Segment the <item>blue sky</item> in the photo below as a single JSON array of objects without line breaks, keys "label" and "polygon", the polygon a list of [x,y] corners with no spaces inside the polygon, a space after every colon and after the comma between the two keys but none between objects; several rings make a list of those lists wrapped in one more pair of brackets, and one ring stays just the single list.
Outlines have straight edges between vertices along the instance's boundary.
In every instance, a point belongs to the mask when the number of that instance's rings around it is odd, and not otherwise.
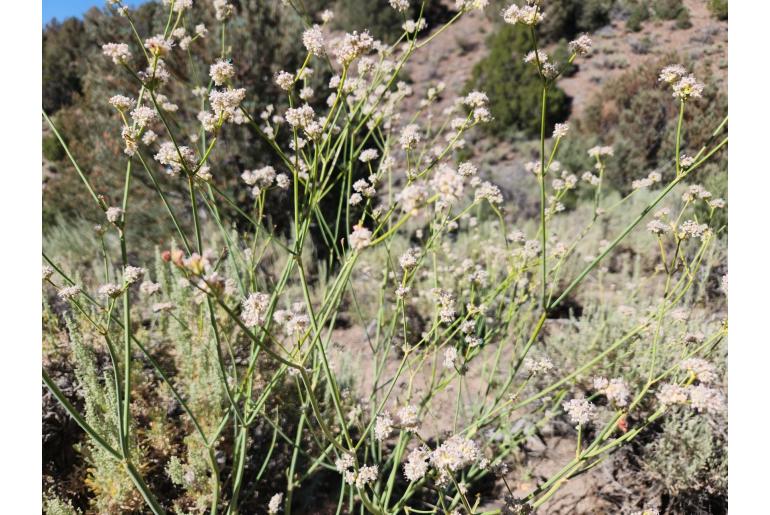
[{"label": "blue sky", "polygon": [[[102,8],[107,4],[104,0],[42,0],[43,25],[55,18],[62,20],[73,16],[80,17],[92,7],[96,6]],[[146,0],[132,0],[125,2],[129,6],[133,7],[141,3]]]}]

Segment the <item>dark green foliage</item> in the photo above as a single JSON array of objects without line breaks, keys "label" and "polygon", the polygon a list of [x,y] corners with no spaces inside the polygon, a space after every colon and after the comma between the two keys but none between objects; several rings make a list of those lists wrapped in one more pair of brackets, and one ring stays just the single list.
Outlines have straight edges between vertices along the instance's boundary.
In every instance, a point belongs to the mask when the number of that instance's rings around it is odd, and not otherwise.
[{"label": "dark green foliage", "polygon": [[[610,23],[611,12],[616,4],[616,0],[550,0],[541,3],[545,13],[544,21],[538,27],[538,35],[544,43],[556,42],[563,38],[570,40],[582,33],[591,32]],[[485,13],[491,22],[500,23],[499,12],[515,2],[509,0],[492,0]]]},{"label": "dark green foliage", "polygon": [[[489,54],[475,66],[466,90],[478,89],[486,92],[490,100],[490,110],[494,120],[484,126],[488,133],[505,138],[522,132],[528,136],[539,135],[540,128],[541,82],[534,65],[523,63],[523,57],[533,47],[526,29],[505,24],[491,35],[488,41]],[[570,113],[571,100],[559,87],[552,87],[548,92],[547,130],[549,134],[554,124],[565,120]]]},{"label": "dark green foliage", "polygon": [[[651,61],[622,75],[606,84],[598,95],[589,103],[579,123],[580,132],[597,135],[601,143],[614,146],[615,156],[607,162],[607,182],[622,192],[628,192],[632,180],[645,176],[649,171],[657,169],[663,174],[665,180],[672,179],[678,104],[671,94],[670,87],[664,86],[657,80],[659,70],[667,64],[682,61],[676,56],[667,56],[657,61]],[[703,98],[691,100],[686,107],[682,136],[682,152],[695,155],[727,113],[727,95],[714,80],[707,66],[693,67],[692,63],[682,63],[705,82]],[[719,172],[726,170],[727,153],[723,151],[712,160]],[[701,170],[691,179],[697,183],[705,180],[705,170]]]},{"label": "dark green foliage", "polygon": [[[120,120],[107,101],[114,94],[135,94],[137,87],[130,75],[101,54],[101,44],[112,41],[128,42],[134,55],[134,65],[138,65],[140,50],[124,18],[93,8],[82,20],[49,27],[44,36],[43,107],[58,109],[55,122],[60,132],[66,135],[71,151],[99,194],[104,194],[109,205],[118,204],[126,169],[120,133]],[[304,26],[297,14],[275,2],[244,0],[237,4],[234,18],[228,23],[227,44],[237,51],[235,84],[248,90],[246,105],[256,119],[262,107],[283,97],[270,78],[280,67],[289,70],[299,69],[305,49],[297,42]],[[189,15],[188,28],[203,22],[211,32],[206,38],[193,43],[193,62],[182,52],[173,53],[168,62],[174,79],[161,91],[181,108],[171,116],[173,124],[181,124],[182,132],[191,134],[197,131],[197,102],[192,101],[191,90],[198,85],[207,85],[208,67],[220,54],[218,22],[214,19],[214,8],[193,10]],[[218,177],[217,183],[242,203],[251,202],[247,191],[237,187],[240,173],[245,169],[273,163],[273,154],[250,127],[232,125],[223,131],[224,145],[211,156],[212,173]],[[76,214],[94,223],[102,223],[104,215],[94,205],[68,161],[63,161],[56,176],[47,182],[44,194],[44,216],[47,223]],[[132,226],[146,228],[145,237],[159,244],[167,244],[160,235],[174,233],[147,173],[136,157],[133,165],[129,213],[134,219]],[[166,20],[166,9],[157,2],[148,2],[131,12],[139,33],[145,35],[162,33]],[[157,147],[141,147],[142,156],[160,183],[172,205],[188,202],[184,181],[169,179],[153,159]],[[77,56],[78,90],[66,89],[66,95],[56,88],[54,75],[45,76],[45,68],[60,74],[61,69],[54,66],[55,55]],[[312,80],[315,87],[327,81],[326,72],[318,68]],[[48,157],[58,157],[52,143],[44,143]],[[183,226],[189,227],[190,220],[181,219]]]},{"label": "dark green foliage", "polygon": [[678,19],[682,11],[686,9],[681,0],[654,0],[652,9],[656,17],[663,20],[673,20]]},{"label": "dark green foliage", "polygon": [[390,41],[395,39],[403,32],[401,26],[406,19],[412,19],[416,17],[416,11],[420,7],[412,5],[406,13],[400,13],[390,7],[389,0],[376,0],[363,2],[359,0],[338,0],[335,9],[336,16],[335,21],[336,26],[347,31],[368,29],[374,38]]},{"label": "dark green foliage", "polygon": [[85,46],[81,36],[83,29],[83,22],[74,18],[70,18],[61,23],[55,19],[46,26],[42,36],[42,107],[49,113],[54,112],[64,106],[71,104],[76,97],[82,93],[82,87],[81,76],[84,71],[84,63],[82,56]]},{"label": "dark green foliage", "polygon": [[52,134],[48,134],[43,137],[42,144],[42,149],[43,157],[48,160],[54,162],[64,159],[66,155],[63,148],[56,137]]},{"label": "dark green foliage", "polygon": [[713,16],[719,20],[728,20],[728,0],[709,0],[708,7]]},{"label": "dark green foliage", "polygon": [[690,17],[689,11],[686,7],[681,10],[677,16],[676,20],[676,24],[675,24],[678,29],[687,29],[692,27],[692,23]]},{"label": "dark green foliage", "polygon": [[629,17],[626,23],[626,28],[633,32],[637,32],[641,31],[643,22],[648,20],[650,16],[649,7],[644,3],[638,3],[632,7]]}]

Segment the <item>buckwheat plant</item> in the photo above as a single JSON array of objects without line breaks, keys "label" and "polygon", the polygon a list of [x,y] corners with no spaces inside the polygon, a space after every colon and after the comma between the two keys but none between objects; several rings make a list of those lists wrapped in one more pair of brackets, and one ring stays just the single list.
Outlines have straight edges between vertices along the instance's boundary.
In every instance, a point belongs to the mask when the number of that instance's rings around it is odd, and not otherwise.
[{"label": "buckwheat plant", "polygon": [[[482,179],[476,163],[458,158],[469,130],[492,119],[485,92],[473,91],[439,112],[440,86],[422,91],[398,79],[406,63],[469,12],[487,8],[486,0],[457,0],[456,15],[427,36],[423,1],[392,45],[377,41],[365,31],[338,34],[330,29],[331,12],[308,13],[301,1],[283,0],[286,9],[295,9],[307,27],[295,39],[307,52],[299,70],[277,70],[272,78],[284,95],[260,106],[238,82],[239,49],[228,46],[228,29],[238,10],[226,1],[164,0],[166,16],[162,33],[142,35],[121,0],[110,0],[131,29],[132,41],[104,42],[103,53],[135,86],[108,99],[124,145],[125,187],[116,206],[96,190],[52,121],[44,115],[94,202],[105,213],[93,268],[82,277],[55,256],[45,254],[44,280],[66,306],[67,330],[85,403],[80,409],[44,367],[42,381],[87,435],[91,482],[101,510],[149,510],[155,513],[240,513],[246,505],[271,513],[292,513],[306,486],[324,478],[324,497],[338,513],[527,513],[545,504],[569,478],[592,468],[659,419],[682,410],[718,414],[724,407],[720,373],[708,359],[726,335],[726,323],[707,319],[689,304],[702,297],[719,228],[696,216],[725,206],[693,181],[704,164],[727,144],[724,119],[703,148],[687,148],[681,137],[686,109],[704,88],[682,65],[662,69],[659,80],[680,108],[670,173],[640,171],[629,195],[619,199],[603,190],[607,161],[614,159],[612,146],[592,147],[593,171],[569,171],[558,162],[560,143],[572,135],[566,122],[547,130],[549,92],[566,66],[592,50],[588,35],[569,43],[569,62],[557,63],[538,45],[537,26],[545,18],[541,1],[509,6],[500,14],[506,23],[524,25],[531,34],[532,50],[525,58],[541,81],[538,160],[527,164],[539,189],[539,213],[535,220],[514,222],[501,188]],[[557,473],[522,492],[508,468],[533,432],[557,419],[569,423],[576,453]],[[134,249],[153,250],[132,224],[130,185],[140,173],[149,181],[175,230],[153,263],[137,263]],[[238,171],[223,163],[234,126],[257,133],[275,153],[255,170]],[[656,258],[631,266],[629,284],[621,291],[610,289],[606,262],[630,235]],[[187,58],[186,84],[168,58],[194,54],[201,45],[216,45],[221,57],[203,67]],[[220,184],[230,174],[239,175],[248,203],[238,202]],[[193,26],[189,18],[193,9],[214,9],[218,27]],[[580,318],[556,319],[579,293],[587,305]],[[353,350],[341,338],[343,325],[358,326],[363,344]],[[155,488],[166,476],[183,495],[164,499]],[[482,495],[479,484],[499,478],[500,490]],[[564,198],[577,190],[581,201],[573,211],[565,209]],[[321,69],[332,78],[321,86],[309,80]],[[389,2],[398,13],[409,13],[409,0]],[[173,418],[157,407],[171,402],[178,408]],[[103,244],[106,237],[118,241],[116,256]],[[276,221],[289,219],[289,231],[278,231]],[[172,187],[161,187],[160,174],[169,175]],[[323,257],[314,251],[321,241],[329,250]],[[174,82],[187,94],[171,97]]]}]

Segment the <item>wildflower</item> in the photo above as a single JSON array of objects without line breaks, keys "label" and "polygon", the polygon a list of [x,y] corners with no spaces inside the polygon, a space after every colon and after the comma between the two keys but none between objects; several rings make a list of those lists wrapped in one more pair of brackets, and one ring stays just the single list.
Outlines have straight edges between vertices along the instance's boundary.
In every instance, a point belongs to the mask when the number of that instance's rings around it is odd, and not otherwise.
[{"label": "wildflower", "polygon": [[400,205],[403,212],[410,212],[420,207],[428,198],[428,191],[424,184],[419,184],[415,183],[404,187],[401,191],[396,194],[395,199]]},{"label": "wildflower", "polygon": [[370,230],[360,225],[355,225],[352,232],[348,238],[350,246],[355,250],[359,251],[367,247],[371,244],[371,240],[372,234]]},{"label": "wildflower", "polygon": [[443,202],[450,203],[454,202],[460,199],[463,193],[464,187],[462,177],[456,171],[443,162],[438,168],[430,182],[431,187],[438,193],[440,198]]},{"label": "wildflower", "polygon": [[303,128],[308,126],[314,119],[315,113],[311,106],[307,104],[305,104],[297,108],[291,108],[286,111],[285,118],[287,122],[293,127],[299,127]]},{"label": "wildflower", "polygon": [[208,30],[205,25],[205,24],[200,23],[202,24],[197,24],[194,29],[196,37],[204,37],[208,34]]},{"label": "wildflower", "polygon": [[304,45],[310,54],[320,57],[325,55],[324,44],[325,46],[324,38],[320,26],[316,25],[312,25],[314,26],[304,31],[302,39]]},{"label": "wildflower", "polygon": [[277,85],[282,89],[288,91],[292,86],[294,82],[294,75],[288,72],[284,71],[280,71],[275,74],[274,80]]},{"label": "wildflower", "polygon": [[543,357],[535,359],[530,357],[524,358],[523,365],[524,369],[530,374],[534,375],[538,374],[544,374],[548,372],[554,368],[553,362],[547,357]]},{"label": "wildflower", "polygon": [[424,30],[428,24],[424,18],[420,18],[418,21],[410,20],[405,21],[403,25],[402,24],[402,29],[409,34],[412,34]]},{"label": "wildflower", "polygon": [[229,89],[224,91],[212,90],[209,95],[209,100],[214,114],[219,118],[226,120],[232,119],[235,115],[235,111],[245,97],[246,91],[243,87],[236,89]]},{"label": "wildflower", "polygon": [[377,479],[378,471],[378,465],[365,466],[360,467],[355,479],[355,484],[358,489],[362,488],[366,485],[373,482]]},{"label": "wildflower", "polygon": [[401,267],[405,270],[409,270],[417,265],[418,259],[420,254],[420,250],[416,248],[410,248],[402,254],[399,258],[399,263]]},{"label": "wildflower", "polygon": [[585,55],[590,52],[593,42],[586,34],[580,36],[575,40],[568,43],[568,47],[569,51],[573,54],[580,55]]},{"label": "wildflower", "polygon": [[484,92],[476,91],[472,91],[463,98],[463,103],[467,106],[473,108],[478,108],[487,106],[489,102],[489,98]]},{"label": "wildflower", "polygon": [[268,165],[261,168],[249,171],[248,169],[241,174],[242,179],[247,185],[252,186],[256,185],[262,188],[267,188],[274,183],[276,176],[275,170],[272,166]]},{"label": "wildflower", "polygon": [[165,38],[163,35],[156,35],[145,40],[144,45],[153,55],[158,56],[165,56],[170,52],[173,45],[173,41]]},{"label": "wildflower", "polygon": [[380,156],[376,149],[367,149],[362,151],[359,157],[359,161],[366,163],[376,159]]},{"label": "wildflower", "polygon": [[241,321],[248,327],[255,327],[264,323],[264,315],[266,314],[270,301],[270,296],[266,294],[258,292],[255,292],[250,294],[247,298],[242,301]]},{"label": "wildflower", "polygon": [[193,150],[188,147],[184,146],[175,147],[174,143],[166,141],[162,143],[157,153],[155,154],[154,159],[160,163],[167,166],[166,172],[170,175],[177,175],[185,166],[189,169],[195,167],[197,161]]},{"label": "wildflower", "polygon": [[386,413],[385,413],[377,417],[374,428],[374,432],[376,440],[381,441],[385,440],[392,433],[393,429],[393,422],[390,416]]},{"label": "wildflower", "polygon": [[145,127],[157,118],[156,110],[147,106],[139,106],[130,112],[132,118],[138,127]]},{"label": "wildflower", "polygon": [[527,53],[523,59],[523,62],[528,64],[533,62],[537,63],[538,61],[541,65],[547,63],[549,60],[549,56],[544,51],[540,50],[535,50]]},{"label": "wildflower", "polygon": [[683,404],[687,402],[688,397],[686,389],[676,384],[667,383],[660,387],[656,396],[661,403],[666,407],[679,404]]},{"label": "wildflower", "polygon": [[699,224],[692,220],[687,220],[680,226],[678,235],[680,239],[684,240],[692,238],[703,238],[708,231],[708,224]]},{"label": "wildflower", "polygon": [[667,66],[662,69],[659,75],[659,81],[665,82],[671,84],[679,80],[679,79],[687,74],[686,69],[682,66],[677,64]]},{"label": "wildflower", "polygon": [[274,313],[273,318],[278,325],[282,326],[285,334],[289,336],[302,334],[305,331],[310,321],[309,317],[304,312],[304,307],[302,303],[294,303],[290,310],[279,310]]},{"label": "wildflower", "polygon": [[470,162],[466,162],[458,164],[458,173],[463,177],[470,177],[476,175],[478,169]]},{"label": "wildflower", "polygon": [[400,286],[395,291],[396,296],[399,300],[403,300],[410,291],[410,287]]},{"label": "wildflower", "polygon": [[673,85],[673,96],[682,100],[683,101],[689,100],[691,98],[697,98],[701,97],[704,86],[703,84],[697,81],[693,75],[689,75],[681,78],[678,82]]},{"label": "wildflower", "polygon": [[128,284],[132,284],[138,281],[145,275],[146,271],[144,268],[127,265],[124,270],[123,276],[124,282]]},{"label": "wildflower", "polygon": [[553,132],[553,138],[562,138],[566,136],[569,131],[569,125],[565,123],[556,123]]},{"label": "wildflower", "polygon": [[52,276],[54,272],[53,268],[50,268],[52,267],[46,265],[42,267],[42,277],[44,281],[45,281],[49,280]]},{"label": "wildflower", "polygon": [[140,284],[140,292],[144,295],[148,296],[153,295],[157,293],[161,290],[161,284],[146,280]]},{"label": "wildflower", "polygon": [[214,0],[213,5],[215,9],[215,16],[218,21],[224,21],[232,15],[233,11],[233,5],[229,4],[226,0]]},{"label": "wildflower", "polygon": [[405,12],[409,9],[410,5],[409,0],[390,0],[389,3],[392,8],[401,13]]},{"label": "wildflower", "polygon": [[408,456],[407,461],[404,465],[404,474],[407,480],[412,481],[417,481],[423,478],[427,472],[429,467],[428,460],[430,456],[430,453],[426,447],[419,447],[412,450]]},{"label": "wildflower", "polygon": [[717,379],[716,369],[713,364],[701,358],[690,358],[683,360],[680,364],[680,369],[688,372],[695,379],[696,379],[702,383],[711,383]]},{"label": "wildflower", "polygon": [[455,9],[458,11],[469,11],[474,9],[481,10],[487,7],[489,0],[455,0]]},{"label": "wildflower", "polygon": [[575,398],[561,404],[574,424],[583,425],[591,422],[595,417],[596,407],[589,401],[582,398]]},{"label": "wildflower", "polygon": [[444,352],[444,357],[443,366],[448,369],[454,369],[456,360],[458,355],[456,348],[452,347],[448,347]]},{"label": "wildflower", "polygon": [[411,431],[416,431],[419,423],[418,416],[418,408],[413,405],[406,405],[399,409],[396,414],[396,419],[397,425],[406,430]]},{"label": "wildflower", "polygon": [[582,174],[581,179],[582,180],[594,186],[598,185],[600,182],[600,178],[590,172],[587,171]]},{"label": "wildflower", "polygon": [[609,146],[595,146],[588,150],[588,154],[590,157],[594,157],[598,158],[604,156],[610,156],[614,155],[613,147]]},{"label": "wildflower", "polygon": [[164,302],[158,303],[153,304],[151,309],[154,313],[163,312],[168,312],[173,310],[176,306],[171,302]]},{"label": "wildflower", "polygon": [[81,288],[77,285],[73,285],[71,286],[62,288],[58,291],[57,295],[60,299],[65,300],[71,300],[76,296],[81,293]]},{"label": "wildflower", "polygon": [[594,388],[598,391],[603,394],[618,407],[622,407],[627,406],[629,394],[628,388],[625,382],[622,378],[614,378],[608,381],[606,378],[600,377],[596,377],[593,382]]},{"label": "wildflower", "polygon": [[123,214],[123,210],[119,207],[109,207],[106,211],[106,216],[109,222],[114,224],[119,222]]},{"label": "wildflower", "polygon": [[475,191],[475,201],[485,200],[492,205],[497,205],[502,204],[503,200],[502,194],[497,186],[485,180]]},{"label": "wildflower", "polygon": [[370,50],[374,43],[374,39],[365,31],[361,33],[355,32],[346,34],[337,44],[335,50],[335,55],[339,64],[347,66],[354,60]]},{"label": "wildflower", "polygon": [[115,64],[125,64],[131,57],[131,53],[127,44],[123,43],[107,43],[102,46],[102,51],[104,55],[111,58]]},{"label": "wildflower", "polygon": [[699,412],[719,413],[725,410],[725,403],[723,395],[715,389],[702,385],[687,388],[689,394],[691,407]]},{"label": "wildflower", "polygon": [[526,5],[522,7],[518,7],[515,3],[502,12],[503,18],[506,23],[514,25],[519,23],[525,25],[532,26],[536,25],[542,21],[544,16],[539,10],[539,5]]},{"label": "wildflower", "polygon": [[341,474],[346,472],[346,471],[354,466],[354,459],[352,455],[348,454],[344,454],[338,458],[335,462],[335,467]]},{"label": "wildflower", "polygon": [[430,463],[438,470],[443,472],[448,471],[456,471],[475,462],[481,458],[481,452],[478,446],[474,441],[459,435],[454,435],[448,439],[430,454]]},{"label": "wildflower", "polygon": [[123,95],[116,95],[109,98],[109,103],[114,107],[120,111],[126,111],[132,107],[135,103],[134,99],[127,97]]},{"label": "wildflower", "polygon": [[268,504],[268,513],[272,515],[276,514],[280,511],[283,500],[283,493],[277,493],[272,496]]},{"label": "wildflower", "polygon": [[661,221],[656,219],[651,221],[647,225],[647,230],[656,235],[664,234],[671,231],[671,227],[665,223]]},{"label": "wildflower", "polygon": [[314,91],[311,87],[304,87],[300,90],[299,94],[299,98],[306,101],[312,98]]},{"label": "wildflower", "polygon": [[682,197],[682,202],[691,202],[697,199],[708,199],[713,195],[708,191],[701,185],[691,185],[685,192]]},{"label": "wildflower", "polygon": [[108,298],[116,298],[122,293],[122,289],[114,283],[108,283],[99,287],[98,292],[100,296]]},{"label": "wildflower", "polygon": [[155,132],[151,130],[146,130],[142,137],[142,141],[144,144],[149,146],[157,140],[158,136]]},{"label": "wildflower", "polygon": [[692,166],[695,162],[695,158],[694,157],[683,154],[680,157],[680,166],[683,168],[688,168]]},{"label": "wildflower", "polygon": [[326,10],[322,11],[320,16],[323,23],[325,24],[330,23],[334,18],[334,14],[332,10],[326,9]]},{"label": "wildflower", "polygon": [[407,150],[411,150],[415,149],[420,140],[419,126],[415,124],[410,124],[403,128],[401,132],[399,141],[403,149]]},{"label": "wildflower", "polygon": [[227,83],[235,74],[235,69],[232,63],[221,59],[218,59],[215,63],[210,66],[209,74],[217,86],[221,86]]}]

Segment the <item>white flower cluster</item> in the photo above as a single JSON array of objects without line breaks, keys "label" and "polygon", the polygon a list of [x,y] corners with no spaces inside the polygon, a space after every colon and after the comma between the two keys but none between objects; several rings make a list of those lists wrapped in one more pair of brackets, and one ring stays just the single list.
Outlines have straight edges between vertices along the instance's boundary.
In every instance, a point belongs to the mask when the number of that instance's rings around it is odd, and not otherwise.
[{"label": "white flower cluster", "polygon": [[354,459],[352,455],[348,454],[344,454],[335,461],[335,467],[343,476],[345,482],[350,485],[354,485],[359,489],[364,487],[368,484],[376,481],[378,473],[378,465],[365,466],[361,466],[357,473],[354,469]]},{"label": "white flower cluster", "polygon": [[115,64],[125,64],[131,57],[131,53],[127,44],[123,43],[108,43],[103,45],[102,46],[102,51],[104,55],[111,58]]},{"label": "white flower cluster", "polygon": [[273,315],[273,319],[277,324],[283,328],[284,333],[288,336],[298,336],[305,332],[310,322],[309,318],[305,313],[305,308],[303,302],[295,302],[289,310],[284,309],[275,311]]},{"label": "white flower cluster", "polygon": [[595,405],[586,399],[582,398],[573,398],[562,405],[572,422],[578,425],[584,425],[589,423],[596,417],[596,409]]},{"label": "white flower cluster", "polygon": [[232,63],[219,58],[215,63],[210,66],[209,74],[217,86],[221,86],[227,83],[235,74],[235,69]]},{"label": "white flower cluster", "polygon": [[355,31],[352,33],[345,34],[337,43],[334,49],[334,53],[339,64],[347,66],[357,58],[363,55],[371,50],[375,43],[373,38],[366,31],[359,33]]},{"label": "white flower cluster", "polygon": [[520,7],[515,4],[513,4],[503,11],[502,15],[505,22],[512,25],[519,24],[530,26],[536,25],[543,20],[544,16],[537,4],[527,5]]},{"label": "white flower cluster", "polygon": [[439,472],[439,483],[447,482],[449,473],[457,471],[474,463],[484,464],[481,451],[476,443],[472,440],[459,435],[454,435],[442,443],[440,446],[430,453],[429,460],[430,464]]},{"label": "white flower cluster", "polygon": [[587,35],[583,34],[576,39],[568,43],[568,50],[572,53],[578,55],[585,55],[589,53],[592,47],[593,43],[591,39]]},{"label": "white flower cluster", "polygon": [[325,43],[323,33],[319,25],[315,25],[304,31],[302,39],[304,45],[310,54],[316,56],[321,57],[325,55]]},{"label": "white flower cluster", "polygon": [[665,82],[672,85],[673,92],[673,96],[684,101],[694,98],[701,97],[704,85],[696,80],[692,74],[688,74],[687,70],[683,66],[676,64],[667,66],[661,70],[659,77],[659,81]]},{"label": "white flower cluster", "polygon": [[615,378],[608,380],[603,377],[596,377],[593,381],[593,386],[597,391],[605,396],[618,407],[623,407],[627,405],[630,394],[627,386],[625,382],[622,378]]},{"label": "white flower cluster", "polygon": [[270,296],[264,293],[256,292],[250,294],[247,298],[242,301],[241,319],[246,326],[252,328],[264,324],[265,319],[264,318],[270,303]]},{"label": "white flower cluster", "polygon": [[193,150],[186,146],[182,146],[176,147],[173,142],[167,141],[161,144],[159,149],[154,158],[160,163],[166,166],[166,171],[169,175],[176,176],[184,167],[188,170],[193,170],[197,164],[197,159]]},{"label": "white flower cluster", "polygon": [[371,243],[372,232],[368,229],[360,225],[355,225],[351,234],[349,235],[348,240],[350,247],[359,251],[369,246]]}]

